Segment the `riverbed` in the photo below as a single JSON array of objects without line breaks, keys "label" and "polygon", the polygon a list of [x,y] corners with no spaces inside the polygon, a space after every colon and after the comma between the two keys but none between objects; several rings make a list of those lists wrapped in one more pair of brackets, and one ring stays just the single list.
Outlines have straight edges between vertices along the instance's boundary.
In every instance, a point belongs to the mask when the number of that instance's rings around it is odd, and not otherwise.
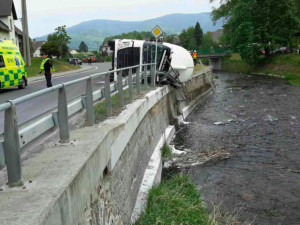
[{"label": "riverbed", "polygon": [[176,149],[185,151],[186,155],[179,156],[175,165],[189,175],[200,191],[210,211],[218,204],[223,212],[236,215],[241,222],[246,221],[261,225],[268,224],[283,224],[287,225],[300,224],[300,87],[290,86],[285,80],[263,76],[228,74],[215,74],[216,92],[199,105],[188,117],[185,124],[180,126],[173,141]]}]

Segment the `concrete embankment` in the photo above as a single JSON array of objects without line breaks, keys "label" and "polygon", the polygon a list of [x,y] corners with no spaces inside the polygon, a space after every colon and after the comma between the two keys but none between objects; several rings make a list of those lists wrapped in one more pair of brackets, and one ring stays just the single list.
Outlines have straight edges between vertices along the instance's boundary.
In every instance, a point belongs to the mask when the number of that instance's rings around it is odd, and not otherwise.
[{"label": "concrete embankment", "polygon": [[[143,202],[146,198],[149,188],[160,181],[161,167],[160,146],[169,140],[173,133],[172,125],[176,124],[180,118],[184,118],[202,98],[212,92],[210,84],[211,70],[207,70],[205,74],[200,74],[185,84],[185,88],[181,90],[176,90],[168,86],[159,87],[151,91],[143,98],[139,99],[128,105],[119,116],[107,120],[93,127],[86,127],[75,130],[71,135],[73,142],[67,145],[58,143],[48,147],[23,162],[23,176],[25,184],[22,188],[10,189],[6,187],[6,171],[0,171],[0,187],[2,186],[0,193],[0,219],[2,224],[22,224],[26,225],[45,224],[49,225],[100,224],[129,224],[131,219],[137,218],[144,206]],[[182,93],[188,98],[184,101]]]}]

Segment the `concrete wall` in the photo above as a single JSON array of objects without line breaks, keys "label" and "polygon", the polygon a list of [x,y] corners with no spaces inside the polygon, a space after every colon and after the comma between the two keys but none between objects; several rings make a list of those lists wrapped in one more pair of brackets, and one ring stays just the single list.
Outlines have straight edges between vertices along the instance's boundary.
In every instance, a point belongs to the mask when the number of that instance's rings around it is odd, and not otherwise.
[{"label": "concrete wall", "polygon": [[[58,225],[75,225],[129,224],[146,169],[150,167],[154,149],[163,138],[167,127],[174,122],[174,118],[181,110],[176,97],[176,91],[169,87],[165,86],[156,89],[147,94],[145,98],[137,100],[129,105],[118,117],[106,121],[94,127],[87,127],[75,130],[71,135],[73,142],[67,145],[58,143],[48,147],[32,157],[23,161],[23,175],[25,183],[23,188],[10,189],[6,187],[6,171],[0,171],[0,187],[2,186],[0,193],[0,219],[4,225],[15,224],[33,225],[37,224]],[[196,95],[198,89],[207,90],[199,86],[198,88],[191,83],[207,85],[203,76],[198,76],[191,81],[190,88],[187,93],[193,103],[192,97]],[[159,173],[159,165],[156,172]],[[159,156],[156,150],[155,154]]]},{"label": "concrete wall", "polygon": [[213,69],[214,70],[218,71],[222,70],[222,58],[209,58],[209,64]]}]

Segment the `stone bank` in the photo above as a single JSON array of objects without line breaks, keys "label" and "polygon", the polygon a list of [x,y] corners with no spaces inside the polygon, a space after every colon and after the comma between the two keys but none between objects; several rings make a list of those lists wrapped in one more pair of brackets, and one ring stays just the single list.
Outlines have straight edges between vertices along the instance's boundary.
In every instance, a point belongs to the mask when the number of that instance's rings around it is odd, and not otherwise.
[{"label": "stone bank", "polygon": [[[1,224],[12,225],[36,225],[40,224],[51,225],[89,225],[128,224],[136,218],[146,205],[140,203],[146,199],[147,190],[160,181],[161,168],[160,145],[169,141],[173,133],[173,127],[178,121],[183,120],[201,99],[212,92],[211,85],[212,74],[210,68],[196,76],[185,84],[185,88],[177,90],[169,86],[163,86],[151,91],[143,98],[139,99],[128,105],[119,116],[107,120],[93,127],[86,127],[75,130],[71,135],[73,142],[67,145],[63,144],[53,145],[23,161],[23,168],[24,188],[5,189],[6,171],[0,171],[0,186],[4,187],[0,194],[0,218]],[[185,93],[186,100],[183,99],[182,93]]]}]

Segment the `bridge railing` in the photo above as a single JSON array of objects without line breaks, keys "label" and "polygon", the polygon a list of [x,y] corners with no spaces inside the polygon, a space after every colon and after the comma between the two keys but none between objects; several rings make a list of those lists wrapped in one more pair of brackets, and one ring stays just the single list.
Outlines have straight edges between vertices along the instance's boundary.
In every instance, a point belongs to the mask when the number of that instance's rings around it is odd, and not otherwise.
[{"label": "bridge railing", "polygon": [[[70,143],[69,117],[86,108],[87,126],[93,126],[95,122],[94,111],[94,102],[104,99],[108,117],[112,116],[111,94],[115,92],[119,93],[120,106],[124,108],[124,96],[123,89],[128,87],[129,101],[133,100],[134,82],[136,87],[136,92],[139,96],[141,92],[141,80],[143,80],[145,90],[148,90],[148,77],[151,76],[151,86],[155,87],[155,63],[150,63],[109,71],[88,76],[57,85],[50,88],[44,89],[22,97],[12,100],[0,105],[0,112],[4,111],[4,141],[0,142],[0,149],[4,150],[5,162],[7,167],[8,181],[8,185],[11,187],[23,185],[22,184],[21,149],[29,143],[54,127],[58,127],[60,140],[61,143]],[[43,95],[46,95],[58,91],[58,100],[57,111],[55,112],[34,118],[22,125],[18,125],[18,119],[16,107],[19,104]],[[66,88],[82,82],[86,82],[86,90],[85,95],[69,102],[67,98]],[[92,86],[94,78],[105,77],[105,81],[104,88],[93,92]],[[117,82],[110,83],[110,76],[117,73]],[[123,78],[125,71],[128,76]],[[133,75],[133,69],[137,72]]]},{"label": "bridge railing", "polygon": [[209,49],[198,49],[197,52],[198,55],[204,55],[219,54],[226,54],[231,52],[228,50],[216,48],[211,48]]}]

